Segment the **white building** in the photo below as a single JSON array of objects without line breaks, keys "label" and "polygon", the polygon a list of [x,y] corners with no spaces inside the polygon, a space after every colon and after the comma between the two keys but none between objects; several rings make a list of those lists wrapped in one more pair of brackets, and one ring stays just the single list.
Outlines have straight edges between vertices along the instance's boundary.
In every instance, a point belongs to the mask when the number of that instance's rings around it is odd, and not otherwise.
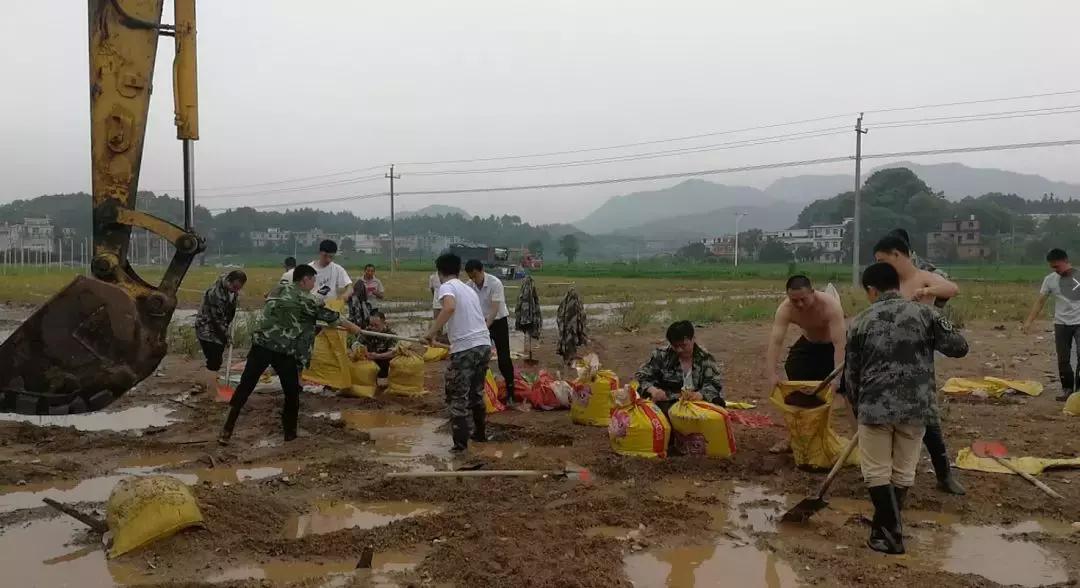
[{"label": "white building", "polygon": [[253,246],[257,248],[270,247],[286,244],[291,242],[292,236],[292,232],[272,227],[262,231],[252,231],[249,235]]},{"label": "white building", "polygon": [[55,229],[49,216],[41,218],[25,218],[22,224],[0,226],[0,247],[4,250],[14,250],[23,249],[29,251],[41,252],[51,255],[57,247],[54,236]]},{"label": "white building", "polygon": [[822,263],[839,263],[843,261],[843,242],[849,223],[853,222],[854,218],[845,218],[842,223],[813,225],[808,228],[796,228],[764,233],[765,238],[779,239],[793,251],[801,247],[812,247],[816,252],[815,261]]}]

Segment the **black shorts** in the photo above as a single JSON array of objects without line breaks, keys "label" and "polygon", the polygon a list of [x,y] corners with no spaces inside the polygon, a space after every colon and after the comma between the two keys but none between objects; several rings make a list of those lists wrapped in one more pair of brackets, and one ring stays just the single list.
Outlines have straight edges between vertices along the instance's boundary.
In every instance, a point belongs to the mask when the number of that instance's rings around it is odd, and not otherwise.
[{"label": "black shorts", "polygon": [[803,336],[790,348],[789,353],[784,365],[787,378],[794,381],[822,381],[834,370],[834,346],[831,342],[823,343],[815,343],[808,340]]}]

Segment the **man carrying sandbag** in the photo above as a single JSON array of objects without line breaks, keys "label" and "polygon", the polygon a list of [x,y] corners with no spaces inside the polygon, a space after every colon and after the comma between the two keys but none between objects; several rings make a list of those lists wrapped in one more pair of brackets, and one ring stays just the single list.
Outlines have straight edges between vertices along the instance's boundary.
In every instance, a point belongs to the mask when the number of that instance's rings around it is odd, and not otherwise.
[{"label": "man carrying sandbag", "polygon": [[689,321],[679,321],[670,325],[665,335],[670,346],[655,349],[648,362],[639,369],[636,376],[640,386],[639,396],[653,400],[666,415],[671,406],[681,398],[688,400],[705,400],[721,407],[725,406],[719,368],[713,355],[696,344],[694,327]]},{"label": "man carrying sandbag", "polygon": [[241,379],[230,402],[231,407],[218,440],[223,446],[229,442],[241,410],[267,367],[272,366],[279,379],[285,397],[282,418],[285,442],[297,438],[301,370],[309,363],[315,336],[315,321],[322,321],[331,326],[340,326],[353,334],[359,334],[360,328],[354,324],[341,318],[339,314],[324,307],[311,293],[316,284],[317,270],[307,264],[297,266],[293,271],[292,282],[280,285],[271,292],[256,324],[252,337],[252,343]]},{"label": "man carrying sandbag", "polygon": [[[383,379],[387,378],[389,374],[390,362],[395,356],[395,349],[398,343],[392,338],[361,335],[357,340],[366,350],[366,358],[375,362],[379,367],[378,378]],[[371,312],[369,330],[375,332],[393,335],[394,331],[390,328],[384,313],[378,309]]]},{"label": "man carrying sandbag", "polygon": [[845,394],[857,409],[860,464],[875,509],[868,545],[873,550],[890,554],[905,553],[900,514],[908,488],[913,485],[926,424],[937,420],[934,351],[950,357],[962,357],[967,354],[968,344],[961,334],[931,306],[909,300],[900,294],[900,276],[890,264],[880,262],[867,267],[861,281],[872,305],[855,318],[848,330],[845,357]]},{"label": "man carrying sandbag", "polygon": [[469,415],[473,420],[472,441],[487,441],[485,430],[486,409],[483,398],[484,381],[491,353],[491,338],[477,291],[460,280],[462,261],[456,254],[445,254],[436,259],[436,267],[441,284],[437,294],[442,309],[425,337],[431,345],[444,327],[448,327],[451,350],[450,363],[445,372],[445,393],[451,416],[451,427],[454,453],[466,451],[470,437]]},{"label": "man carrying sandbag", "polygon": [[[845,346],[845,324],[843,310],[838,297],[814,290],[810,279],[804,275],[792,275],[785,285],[786,296],[777,309],[770,334],[764,367],[768,390],[773,391],[781,381],[823,381],[843,359]],[[791,323],[801,328],[804,332],[790,349],[784,365],[786,376],[776,370],[778,356],[788,329]],[[786,438],[769,450],[776,453],[790,451],[790,446]],[[839,379],[835,378],[831,385],[835,392]]]}]

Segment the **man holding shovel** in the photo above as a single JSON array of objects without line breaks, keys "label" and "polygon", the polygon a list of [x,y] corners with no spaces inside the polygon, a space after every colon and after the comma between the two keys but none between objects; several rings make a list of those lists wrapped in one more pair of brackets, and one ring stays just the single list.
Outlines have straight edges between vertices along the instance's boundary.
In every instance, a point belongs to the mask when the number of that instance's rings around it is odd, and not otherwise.
[{"label": "man holding shovel", "polygon": [[949,357],[962,357],[967,354],[968,344],[961,334],[931,306],[908,300],[900,294],[900,276],[890,264],[880,262],[867,267],[861,280],[872,306],[855,318],[848,330],[845,358],[845,393],[857,410],[861,469],[875,509],[868,546],[875,551],[891,554],[905,553],[900,515],[908,488],[913,485],[926,423],[937,420],[934,352],[938,351]]},{"label": "man holding shovel", "polygon": [[215,283],[205,291],[201,305],[195,320],[196,334],[206,360],[205,382],[198,382],[208,392],[217,389],[218,371],[221,367],[224,352],[229,343],[231,331],[230,327],[235,316],[239,293],[246,283],[247,277],[243,271],[234,270],[219,277]]}]

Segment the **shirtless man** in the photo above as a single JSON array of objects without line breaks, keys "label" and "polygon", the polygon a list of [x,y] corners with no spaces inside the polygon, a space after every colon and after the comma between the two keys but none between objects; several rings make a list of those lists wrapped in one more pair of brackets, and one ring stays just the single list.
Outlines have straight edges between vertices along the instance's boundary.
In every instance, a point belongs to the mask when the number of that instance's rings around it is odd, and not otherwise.
[{"label": "shirtless man", "polygon": [[[786,284],[786,298],[779,306],[776,312],[769,340],[765,364],[765,376],[770,391],[783,380],[804,381],[820,381],[825,379],[844,358],[846,339],[846,329],[842,307],[838,298],[832,294],[815,291],[809,278],[803,275],[796,275],[789,278]],[[786,376],[776,370],[778,355],[790,324],[795,324],[803,330],[803,334],[790,349],[784,365]],[[770,450],[778,453],[789,450],[785,439]],[[839,378],[830,383],[835,391]]]},{"label": "shirtless man", "polygon": [[[939,274],[920,269],[912,261],[909,243],[894,231],[879,241],[874,248],[875,261],[888,263],[895,268],[900,277],[900,290],[903,297],[923,304],[943,306],[943,302],[956,296],[960,287]],[[923,440],[931,459],[938,481],[938,488],[948,494],[962,495],[966,492],[952,473],[949,455],[945,444],[939,418],[935,418],[932,422],[927,423]]]}]

